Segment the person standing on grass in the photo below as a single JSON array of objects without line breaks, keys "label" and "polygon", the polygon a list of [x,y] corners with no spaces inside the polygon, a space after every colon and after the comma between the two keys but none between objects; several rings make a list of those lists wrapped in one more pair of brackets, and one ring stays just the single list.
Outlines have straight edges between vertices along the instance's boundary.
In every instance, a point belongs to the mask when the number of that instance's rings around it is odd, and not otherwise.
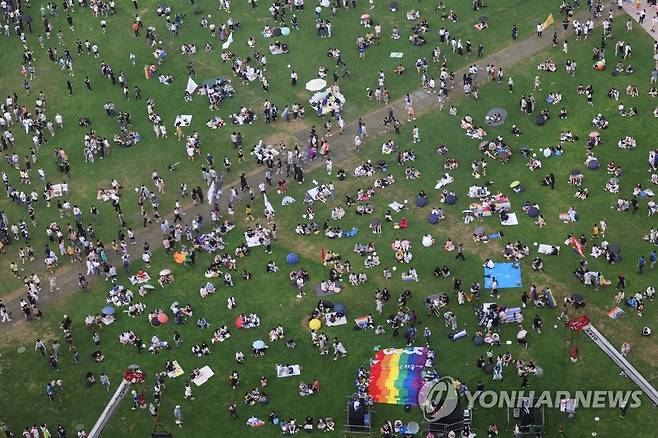
[{"label": "person standing on grass", "polygon": [[628,402],[626,401],[622,403],[622,404],[620,407],[620,418],[624,419],[625,418],[628,407]]},{"label": "person standing on grass", "polygon": [[365,123],[362,119],[363,118],[359,118],[358,121],[358,133],[359,137],[363,138],[365,136],[367,137],[368,135]]},{"label": "person standing on grass", "polygon": [[180,405],[176,405],[174,409],[174,411],[175,423],[181,428],[182,428],[183,418],[182,409]]},{"label": "person standing on grass", "polygon": [[[457,250],[457,254],[455,257],[455,259],[462,259],[462,261],[465,261],[464,252],[464,246],[461,242],[458,246]],[[495,278],[494,279],[495,281]]]},{"label": "person standing on grass", "polygon": [[638,273],[641,274],[643,273],[644,266],[646,262],[644,256],[640,256],[637,263],[638,267]]},{"label": "person standing on grass", "polygon": [[184,394],[184,398],[188,400],[192,400],[196,399],[193,397],[192,390],[192,386],[191,388],[190,382],[185,382]]},{"label": "person standing on grass", "polygon": [[106,390],[108,392],[110,391],[111,383],[109,378],[106,373],[102,373],[100,377],[100,382],[101,384]]},{"label": "person standing on grass", "polygon": [[541,317],[537,314],[536,314],[533,321],[533,329],[537,330],[538,334],[541,334],[541,330],[543,322],[542,321]]},{"label": "person standing on grass", "polygon": [[490,295],[495,299],[498,299],[499,295],[498,290],[498,282],[496,278],[494,276],[492,279],[491,287],[491,291]]},{"label": "person standing on grass", "polygon": [[361,143],[362,145],[361,137],[358,135],[356,135],[354,139],[354,143],[355,149],[358,153],[361,149]]},{"label": "person standing on grass", "polygon": [[340,357],[346,357],[347,353],[346,349],[337,337],[335,337],[333,343],[334,356],[333,360],[337,360],[340,354]]},{"label": "person standing on grass", "polygon": [[59,291],[60,289],[57,285],[57,278],[54,276],[50,276],[49,279],[49,284],[50,292],[53,293],[56,291]]},{"label": "person standing on grass", "polygon": [[228,407],[228,411],[230,416],[235,420],[238,418],[237,410],[237,406],[235,402],[231,402]]}]

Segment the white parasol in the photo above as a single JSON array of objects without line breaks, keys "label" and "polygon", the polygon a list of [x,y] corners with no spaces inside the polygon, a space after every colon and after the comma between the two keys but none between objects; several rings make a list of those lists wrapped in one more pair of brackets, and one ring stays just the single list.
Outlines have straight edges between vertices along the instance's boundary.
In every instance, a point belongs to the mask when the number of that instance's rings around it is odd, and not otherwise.
[{"label": "white parasol", "polygon": [[306,83],[305,88],[310,91],[317,91],[321,90],[325,88],[327,83],[324,79],[316,78]]}]

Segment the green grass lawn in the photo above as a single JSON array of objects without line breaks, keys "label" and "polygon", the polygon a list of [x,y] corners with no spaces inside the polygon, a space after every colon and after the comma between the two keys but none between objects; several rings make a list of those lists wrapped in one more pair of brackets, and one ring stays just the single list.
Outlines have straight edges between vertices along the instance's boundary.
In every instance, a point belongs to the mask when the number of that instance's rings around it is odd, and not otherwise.
[{"label": "green grass lawn", "polygon": [[[245,155],[258,140],[294,142],[293,132],[323,124],[307,111],[306,121],[286,124],[281,121],[270,127],[261,120],[250,126],[232,126],[228,117],[243,105],[253,109],[262,120],[262,103],[268,98],[280,109],[295,102],[307,103],[311,93],[303,89],[304,83],[317,76],[318,66],[328,66],[330,75],[333,63],[326,55],[328,48],[339,47],[353,77],[338,83],[348,100],[344,116],[349,123],[379,104],[366,98],[366,87],[376,88],[377,71],[385,70],[392,99],[398,98],[419,86],[412,74],[417,57],[430,57],[432,48],[438,44],[438,29],[442,26],[464,40],[470,38],[475,51],[479,42],[485,44],[485,54],[493,53],[511,42],[511,24],[504,23],[511,17],[518,22],[520,36],[531,34],[534,18],[547,15],[548,6],[538,3],[520,8],[520,2],[489,6],[491,27],[481,33],[472,26],[482,14],[465,5],[449,2],[445,7],[454,9],[461,17],[458,23],[443,21],[430,3],[417,5],[431,25],[427,45],[418,49],[407,42],[413,22],[405,19],[403,10],[392,14],[385,4],[377,4],[371,15],[382,23],[383,43],[368,50],[367,61],[359,61],[355,41],[368,30],[359,24],[359,16],[369,7],[364,4],[346,11],[341,9],[334,21],[334,38],[320,39],[314,27],[314,11],[308,9],[298,14],[301,31],[295,31],[285,40],[290,46],[290,54],[273,56],[268,53],[269,40],[259,37],[264,26],[274,24],[264,3],[254,10],[245,2],[234,2],[230,16],[242,23],[231,49],[238,57],[252,57],[254,49],[267,55],[270,92],[265,94],[257,81],[245,86],[233,76],[230,64],[220,61],[220,44],[200,23],[203,16],[220,26],[230,15],[217,10],[215,2],[200,1],[191,6],[185,3],[173,9],[173,14],[185,14],[184,24],[177,38],[165,29],[165,18],[156,15],[158,2],[141,1],[139,12],[145,27],[153,26],[169,55],[158,72],[174,75],[174,83],[167,87],[156,80],[145,81],[143,67],[154,63],[153,52],[144,39],[134,37],[130,27],[134,18],[132,6],[119,7],[118,15],[108,20],[107,34],[100,32],[99,21],[83,9],[73,13],[75,32],[69,31],[63,14],[50,18],[56,30],[63,29],[65,41],[74,58],[73,96],[69,98],[66,88],[67,76],[36,42],[41,27],[38,7],[28,11],[36,20],[27,41],[34,52],[37,77],[31,84],[32,97],[24,95],[19,67],[23,50],[15,38],[5,40],[7,49],[0,53],[0,73],[8,93],[16,92],[23,103],[32,106],[40,90],[46,94],[50,118],[58,111],[64,117],[65,127],[39,151],[37,165],[46,171],[47,181],[57,184],[62,176],[56,168],[52,153],[53,147],[64,147],[72,166],[70,186],[75,201],[85,212],[94,203],[105,219],[96,234],[105,241],[116,236],[116,223],[111,205],[99,205],[94,196],[99,188],[107,188],[114,177],[128,188],[149,182],[149,171],[156,170],[165,178],[168,194],[162,197],[161,211],[170,212],[182,181],[193,187],[201,180],[198,164],[187,163],[184,146],[175,139],[173,123],[177,114],[185,113],[194,115],[193,126],[185,133],[200,132],[202,154],[212,154],[219,164],[226,155],[232,160],[234,176],[254,168],[253,159],[239,165],[234,148],[230,148],[229,133],[240,130],[245,138]],[[79,117],[88,117],[98,135],[110,138],[120,130],[117,121],[104,113],[103,104],[113,101],[118,111],[130,112],[134,128],[144,140],[132,149],[121,150],[115,143],[110,157],[85,165],[82,150],[83,135],[89,131],[76,125]],[[209,111],[205,97],[198,96],[190,103],[183,102],[188,62],[194,63],[197,81],[223,76],[231,79],[237,91],[235,98],[223,102],[218,112]],[[119,88],[112,87],[100,71],[101,61],[112,67],[116,75],[123,71],[130,89],[138,84],[145,99],[124,99]],[[146,117],[146,97],[153,98],[156,110],[168,127],[169,139],[158,141]],[[34,249],[44,242],[43,225],[57,219],[57,212],[39,205],[37,209],[38,227],[32,230]],[[135,194],[128,190],[122,201],[128,222],[140,222]],[[17,126],[12,129],[19,146],[17,153],[21,158],[29,153],[32,138]],[[100,58],[88,55],[76,56],[75,39],[98,43]],[[445,48],[450,69],[457,69],[471,61]],[[217,114],[229,123],[222,131],[213,131],[205,127],[205,122]],[[0,201],[12,220],[26,214],[11,203]],[[195,56],[180,55],[181,43],[195,43],[199,51]],[[21,284],[4,274],[1,288],[10,291]],[[299,73],[299,86],[290,88],[288,64]],[[401,62],[411,74],[397,77],[391,70]],[[63,50],[54,34],[44,47]],[[397,24],[403,37],[395,42],[388,37]],[[94,92],[89,93],[82,82],[89,75]],[[168,164],[180,162],[177,173],[166,172]],[[213,42],[213,51],[206,55],[202,49],[207,41]],[[387,56],[394,51],[405,52],[404,58],[400,60]],[[250,49],[246,44],[250,36],[256,37],[256,48]],[[9,171],[10,181],[17,186],[18,174]],[[130,65],[129,52],[136,55],[136,67]],[[8,262],[2,264],[2,272],[8,274]],[[15,255],[18,248],[11,248],[8,253]]]},{"label": "green grass lawn", "polygon": [[[356,238],[329,240],[322,235],[297,236],[292,229],[304,219],[303,193],[310,185],[292,186],[288,192],[299,201],[287,208],[280,205],[281,196],[272,195],[280,235],[270,256],[257,249],[238,263],[238,273],[245,269],[255,274],[250,282],[239,278],[232,290],[215,281],[218,293],[202,300],[197,293],[212,256],[202,253],[192,267],[181,267],[157,250],[151,274],[169,266],[177,276],[174,284],[144,297],[147,309],[166,308],[174,301],[194,306],[194,315],[185,326],[150,327],[144,316],[133,319],[124,313],[101,333],[105,361],[95,365],[89,356],[95,348],[82,319],[102,309],[109,284],[99,281],[88,295],[76,293],[44,309],[44,321],[16,326],[1,350],[0,417],[18,432],[31,423],[63,424],[71,432],[78,423],[89,430],[110,396],[99,385],[84,387],[86,372],[107,373],[115,386],[128,364],[138,363],[149,377],[143,389],[150,398],[154,374],[162,371],[166,360],[178,360],[187,374],[195,367],[210,365],[216,376],[195,392],[195,401],[183,401],[184,377],[167,381],[160,411],[163,425],[177,436],[208,436],[278,435],[279,428],[247,429],[243,422],[252,415],[265,420],[273,409],[283,418],[333,416],[340,430],[344,420],[345,397],[352,395],[357,368],[368,365],[376,347],[403,347],[404,338],[355,330],[348,326],[324,329],[329,337],[339,336],[348,350],[348,357],[333,362],[312,347],[306,321],[317,301],[311,290],[300,302],[289,284],[285,255],[297,251],[314,284],[322,279],[326,270],[319,262],[321,248],[330,249],[349,259],[355,272],[364,271],[362,259],[351,251],[355,243],[374,242],[385,266],[396,266],[389,244],[398,237],[412,240],[413,264],[421,276],[418,283],[401,282],[399,272],[407,268],[400,264],[392,280],[384,280],[380,269],[366,270],[370,281],[359,287],[348,286],[333,301],[345,304],[349,319],[375,311],[374,290],[386,286],[392,294],[382,316],[374,315],[378,325],[396,310],[396,299],[405,288],[413,291],[409,306],[419,314],[419,328],[431,327],[439,374],[461,378],[472,389],[480,379],[489,390],[518,390],[521,382],[511,367],[505,369],[503,382],[494,382],[475,367],[475,360],[487,351],[468,340],[477,329],[471,304],[459,307],[451,292],[453,282],[432,277],[434,267],[447,264],[464,285],[483,280],[481,263],[487,258],[501,260],[504,243],[520,240],[530,246],[531,256],[522,261],[523,285],[550,286],[558,300],[576,291],[585,295],[587,314],[614,345],[633,344],[629,360],[652,382],[656,382],[656,343],[639,335],[641,327],[656,324],[652,302],[641,317],[629,309],[621,320],[608,319],[615,288],[585,289],[571,273],[581,259],[562,243],[569,233],[589,235],[592,224],[605,217],[609,225],[607,240],[622,247],[623,261],[612,266],[588,256],[591,269],[600,270],[615,283],[618,272],[624,272],[629,283],[627,296],[657,281],[653,270],[636,275],[636,259],[653,248],[641,238],[656,221],[646,215],[645,201],[635,216],[610,209],[618,196],[629,197],[635,183],[651,189],[645,160],[652,145],[651,112],[656,104],[646,93],[649,87],[651,40],[639,30],[623,35],[623,17],[615,22],[615,38],[608,42],[608,72],[591,71],[591,51],[598,39],[571,43],[569,55],[550,49],[506,72],[514,77],[515,93],[508,93],[506,84],[482,84],[479,102],[463,98],[452,102],[460,110],[456,118],[437,111],[418,119],[422,142],[413,146],[408,124],[395,140],[402,149],[414,149],[417,159],[412,165],[423,173],[419,180],[404,180],[404,168],[378,151],[387,137],[369,139],[362,154],[339,165],[349,173],[363,160],[386,160],[397,182],[373,196],[374,216],[357,216],[351,208],[339,225],[361,230]],[[162,173],[170,162],[182,160],[180,171],[167,175],[167,192],[162,204],[172,206],[179,181],[199,183],[198,164],[184,163],[184,151],[170,133],[169,141],[156,142],[145,118],[144,102],[126,101],[100,77],[96,60],[83,58],[76,65],[76,82],[88,71],[97,90],[87,99],[80,81],[73,99],[65,98],[65,78],[41,51],[38,67],[39,80],[49,97],[49,109],[62,112],[68,127],[54,139],[72,156],[74,194],[83,206],[91,205],[96,189],[117,176],[128,188],[147,181],[154,167]],[[325,60],[325,48],[340,46],[353,70],[353,79],[345,85],[350,120],[376,107],[365,96],[365,88],[375,82],[376,71],[396,65],[387,52],[409,50],[408,42],[387,42],[368,51],[368,61],[358,65],[353,39],[364,31],[357,22],[366,5],[337,16],[337,42],[318,39],[311,45],[313,10],[303,12],[302,33],[289,38],[294,61],[268,56],[272,87],[270,99],[280,105],[309,95],[288,88],[286,62],[296,66],[303,84]],[[528,351],[514,344],[494,349],[494,355],[510,351],[516,359],[533,360],[545,370],[542,378],[531,377],[531,390],[635,389],[610,360],[583,335],[579,339],[580,361],[568,361],[569,335],[555,318],[560,310],[529,308],[525,313],[526,329],[537,312],[544,320],[544,334],[530,333]],[[199,96],[190,105],[179,100],[187,59],[177,54],[179,42],[196,40],[198,48],[207,37],[196,23],[199,19],[186,4],[187,21],[178,39],[162,35],[171,55],[162,68],[181,78],[169,89],[154,82],[140,81],[144,96],[153,96],[164,120],[172,120],[187,105],[203,138],[202,150],[219,157],[232,152],[227,132],[211,132],[201,125],[211,114]],[[547,436],[557,436],[558,424],[565,424],[568,436],[613,435],[649,436],[656,425],[650,401],[643,397],[643,405],[620,420],[616,409],[581,410],[570,421],[556,410],[547,410]],[[102,104],[110,98],[134,116],[146,140],[130,150],[115,149],[110,157],[93,165],[83,165],[80,144],[84,130],[72,125],[82,113],[90,117],[99,133],[110,136],[118,127],[103,114]],[[481,34],[472,29],[472,21],[483,14],[491,17],[486,46],[494,50],[510,43],[509,28],[516,19],[527,36],[551,4],[493,5],[485,13],[471,11],[468,4],[446,3],[462,17],[458,24],[445,24],[477,41]],[[493,107],[505,108],[510,116],[502,128],[485,127],[489,139],[501,134],[515,153],[508,165],[490,161],[486,178],[475,180],[470,176],[470,161],[481,157],[477,141],[467,138],[458,123],[468,113],[482,126],[486,111]],[[467,188],[491,180],[491,189],[507,193],[521,224],[503,228],[495,218],[463,226],[460,212],[468,207]],[[106,35],[99,35],[102,57],[117,70],[122,64],[131,83],[141,77],[141,64],[151,57],[142,40],[136,47],[138,67],[131,72],[125,51],[133,42],[129,27],[132,10],[126,4]],[[408,200],[412,206],[420,189],[429,193],[429,206],[442,206],[448,219],[435,227],[427,223],[428,208],[414,208],[394,218],[408,217],[411,227],[398,231],[386,222],[381,237],[370,234],[367,224],[375,217],[382,218],[390,200]],[[66,351],[57,373],[32,348],[35,338],[61,339],[59,323],[64,312],[74,319],[74,340],[84,362],[77,368]],[[609,177],[603,168],[594,173],[584,169],[585,140],[599,111],[611,122],[594,152],[604,166],[612,159],[624,169],[619,196],[602,191]],[[191,356],[190,346],[210,338],[216,326],[232,326],[238,313],[258,312],[262,326],[247,331],[234,330],[226,343],[211,345],[212,355],[202,359]],[[423,297],[441,291],[451,293],[450,307],[470,336],[452,343],[442,321],[424,311]],[[540,128],[518,110],[519,95],[531,92],[535,74],[541,76],[542,90],[534,93],[540,110],[549,92],[561,92],[562,104],[550,107],[552,119]],[[344,195],[369,186],[382,175],[338,181],[319,169],[306,179],[335,183],[337,200],[315,206],[315,220],[321,226]],[[127,399],[107,427],[105,435],[146,434],[154,427],[148,412],[131,410]],[[183,335],[183,345],[155,356],[118,344],[118,335],[132,329],[145,341],[155,334],[170,341],[175,328]],[[246,39],[268,23],[265,3],[259,4],[257,21],[248,5],[235,3],[232,16],[239,17],[243,28],[236,34],[236,53],[247,55]],[[542,148],[557,145],[562,130],[572,130],[581,140],[565,144],[563,157],[542,159],[543,168],[531,173],[519,153],[520,147]],[[433,183],[445,171],[435,146],[446,143],[449,157],[461,162],[448,189],[459,195],[456,206],[441,205]],[[614,63],[610,48],[619,37],[633,45],[635,75],[614,77],[609,73]],[[271,344],[265,357],[253,358],[248,347],[280,322],[299,347],[287,350],[281,340]],[[239,93],[218,112],[224,117],[242,104],[259,110],[265,96],[258,87],[235,84]],[[427,56],[432,43],[415,54],[404,53],[409,75],[391,80],[394,97],[418,86],[412,66],[417,56]],[[562,244],[560,257],[544,257],[546,273],[532,273],[533,241]],[[420,420],[418,409],[405,413],[401,406],[376,405],[373,424],[376,429],[387,419]],[[0,76],[20,86],[17,68],[18,46],[12,41],[12,49],[0,52]],[[502,409],[476,409],[473,419],[480,436],[493,421],[504,431],[506,414]],[[269,378],[269,406],[248,407],[241,401],[245,392],[258,386],[261,375]],[[231,75],[215,53],[206,64],[199,53],[193,60],[199,76]],[[585,202],[572,197],[576,189],[566,183],[570,171],[581,168],[591,195]],[[248,144],[264,136],[286,136],[280,123],[270,130],[261,122],[245,128]],[[540,230],[520,209],[523,201],[538,202],[548,225]],[[635,119],[617,116],[617,103],[605,95],[612,86],[620,90],[622,103],[639,108]],[[276,363],[302,363],[302,378],[276,379]],[[472,242],[471,235],[477,225],[506,235],[485,245]],[[457,261],[441,247],[447,238],[466,244],[466,262]],[[316,396],[301,398],[297,393],[298,384],[318,377],[323,387]],[[98,232],[103,239],[112,238],[116,231],[110,207],[103,207],[104,220]],[[63,391],[52,404],[43,390],[48,379],[63,379]],[[238,228],[228,235],[229,253],[242,242],[242,231],[249,225],[240,214]],[[374,15],[405,27],[403,10],[394,15],[377,3]],[[77,10],[76,34],[92,35],[92,19]],[[594,85],[594,109],[575,91],[579,83]],[[579,221],[565,226],[557,217],[572,204],[578,209]],[[635,136],[639,147],[632,151],[618,150],[616,141],[627,134]],[[519,306],[521,289],[505,289],[499,302]],[[536,65],[551,56],[559,65],[557,73],[538,73]],[[431,18],[433,41],[442,22],[433,11],[434,5],[421,3]],[[562,67],[567,56],[579,62],[576,78],[567,77]],[[183,406],[184,428],[174,431],[173,406]],[[234,368],[242,375],[239,389],[232,392],[227,377]],[[554,191],[540,185],[541,178],[551,172],[558,180]],[[45,147],[38,157],[50,174],[56,173]],[[142,18],[163,27],[150,3]],[[436,238],[437,245],[424,249],[419,238],[429,232]],[[226,408],[232,400],[238,404],[239,420],[231,421]],[[638,98],[626,97],[624,90],[631,82],[641,89]],[[517,195],[507,188],[511,181],[520,180],[526,191]],[[514,339],[516,327],[503,326],[500,339]],[[237,350],[246,352],[247,363],[237,366],[232,358]],[[267,261],[275,260],[281,269],[275,274],[264,273]],[[203,315],[212,326],[203,333],[194,324]],[[239,307],[228,311],[225,297],[235,295]],[[198,2],[204,13],[217,14],[214,4]],[[134,213],[135,195],[127,194],[123,203]],[[19,211],[3,199],[0,204],[11,216]],[[29,138],[18,134],[20,150],[28,150]],[[570,111],[566,121],[556,117],[562,105]],[[466,64],[468,60],[450,57],[451,68]],[[509,135],[513,123],[524,133],[519,138]],[[3,260],[4,270],[16,248],[12,246]],[[41,207],[39,216],[57,216]],[[7,288],[17,285],[2,274]],[[35,231],[35,239],[43,243],[45,237]],[[259,39],[259,49],[266,50],[266,43]]]}]

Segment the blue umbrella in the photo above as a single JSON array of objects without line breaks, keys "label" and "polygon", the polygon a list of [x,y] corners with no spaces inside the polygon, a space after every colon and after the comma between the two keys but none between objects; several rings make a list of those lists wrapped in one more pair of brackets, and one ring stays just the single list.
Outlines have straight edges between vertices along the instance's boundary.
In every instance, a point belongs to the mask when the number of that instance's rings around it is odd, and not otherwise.
[{"label": "blue umbrella", "polygon": [[261,349],[265,348],[265,344],[264,341],[260,340],[257,340],[253,342],[252,347],[255,349]]},{"label": "blue umbrella", "polygon": [[112,315],[115,313],[115,309],[111,306],[107,306],[102,309],[102,313],[106,315]]}]

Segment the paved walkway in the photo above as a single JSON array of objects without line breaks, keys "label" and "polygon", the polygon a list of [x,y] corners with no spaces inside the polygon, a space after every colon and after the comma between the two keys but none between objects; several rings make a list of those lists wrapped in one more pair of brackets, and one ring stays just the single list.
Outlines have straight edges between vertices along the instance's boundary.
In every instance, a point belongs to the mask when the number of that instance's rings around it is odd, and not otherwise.
[{"label": "paved walkway", "polygon": [[[656,25],[656,31],[651,33],[652,22],[651,17],[658,12],[658,8],[649,4],[646,0],[641,0],[639,10],[636,6],[635,1],[623,1],[623,10],[638,23],[655,41],[658,41],[658,25]],[[644,10],[646,10],[646,16],[643,23],[639,24],[640,11]]]},{"label": "paved walkway", "polygon": [[[512,45],[483,58],[472,58],[471,64],[477,64],[480,72],[485,71],[487,65],[493,64],[502,67],[509,72],[510,67],[533,56],[551,46],[551,38],[553,27],[544,32],[544,38],[533,36],[516,42]],[[78,273],[86,273],[85,264],[68,264],[60,267],[55,273],[60,291],[53,294],[49,293],[47,277],[42,280],[44,287],[39,299],[39,305],[44,313],[48,303],[59,296],[74,293],[81,293],[77,279]],[[383,133],[383,120],[388,114],[390,107],[403,125],[406,118],[404,99],[400,98],[381,108],[366,114],[362,118],[366,125],[370,137],[376,137]],[[332,159],[335,167],[341,162],[352,156],[354,151],[353,140],[357,132],[357,122],[346,125],[343,136],[336,135],[330,140]],[[135,231],[138,244],[130,248],[130,258],[137,264],[141,259],[141,242],[149,241],[154,249],[159,249],[162,239],[158,223],[149,227]],[[4,300],[8,308],[12,313],[12,322],[0,325],[6,329],[19,322],[24,322],[18,302],[25,294],[24,288],[20,288],[5,296]],[[428,94],[421,88],[412,93],[415,111],[418,118],[436,108],[436,96]],[[467,66],[455,72],[456,84],[450,95],[451,99],[464,96],[462,78],[467,71]],[[185,209],[188,219],[200,214],[205,218],[209,218],[210,207],[206,204],[195,207],[190,204]],[[257,187],[263,180],[263,170],[258,168],[246,175],[250,187]],[[306,144],[308,137],[308,130],[304,129],[294,133],[293,137],[302,145]],[[305,173],[324,166],[323,162],[317,160],[305,165]],[[111,252],[108,262],[120,268],[122,264],[120,258]],[[586,9],[576,15],[577,20],[584,21],[591,15]],[[232,186],[239,187],[239,180],[224,182],[225,191]],[[142,218],[135,214],[129,221],[140,223]],[[409,75],[411,80],[421,80],[410,71]],[[97,278],[88,278],[92,289]],[[225,195],[220,201],[221,206],[226,205]],[[554,26],[560,26],[559,16]],[[363,143],[367,148],[367,140]]]}]

